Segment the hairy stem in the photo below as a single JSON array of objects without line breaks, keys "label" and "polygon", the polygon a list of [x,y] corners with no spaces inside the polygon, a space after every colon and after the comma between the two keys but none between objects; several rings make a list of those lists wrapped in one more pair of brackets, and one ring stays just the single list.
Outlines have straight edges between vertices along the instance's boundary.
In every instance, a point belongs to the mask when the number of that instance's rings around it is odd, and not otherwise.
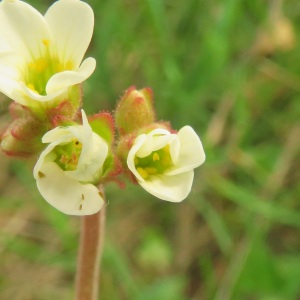
[{"label": "hairy stem", "polygon": [[81,233],[77,266],[76,281],[76,300],[95,300],[99,299],[99,284],[100,262],[102,251],[104,238],[105,216],[105,207],[103,206],[101,210],[97,214],[82,217],[81,224]]}]

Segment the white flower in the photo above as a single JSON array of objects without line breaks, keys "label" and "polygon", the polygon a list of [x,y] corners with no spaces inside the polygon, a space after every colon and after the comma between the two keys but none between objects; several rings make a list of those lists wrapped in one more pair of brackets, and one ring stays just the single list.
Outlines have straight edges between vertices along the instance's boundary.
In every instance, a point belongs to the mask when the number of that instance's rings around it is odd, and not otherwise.
[{"label": "white flower", "polygon": [[108,145],[101,137],[92,131],[85,114],[82,109],[82,114],[83,124],[64,127],[58,127],[46,133],[42,139],[42,143],[50,143],[40,156],[34,168],[34,175],[39,191],[46,201],[60,211],[67,214],[74,215],[88,215],[93,214],[99,211],[103,204],[103,198],[97,187],[92,184],[98,182],[102,174],[102,168],[108,154]]},{"label": "white flower", "polygon": [[147,191],[160,199],[175,202],[179,202],[185,199],[191,190],[194,174],[193,169],[201,165],[205,160],[205,155],[201,141],[193,129],[189,126],[185,126],[176,134],[172,134],[168,131],[164,129],[156,129],[146,134],[139,135],[135,140],[132,147],[128,153],[127,162],[128,167],[135,176],[139,184]]},{"label": "white flower", "polygon": [[78,0],[61,0],[54,3],[43,16],[29,4],[18,0],[1,0],[0,5],[0,91],[15,101],[23,105],[33,107],[49,101],[64,97],[71,86],[78,84],[87,79],[94,71],[96,64],[94,57],[82,60],[92,37],[94,22],[94,16],[91,7],[87,4]]}]

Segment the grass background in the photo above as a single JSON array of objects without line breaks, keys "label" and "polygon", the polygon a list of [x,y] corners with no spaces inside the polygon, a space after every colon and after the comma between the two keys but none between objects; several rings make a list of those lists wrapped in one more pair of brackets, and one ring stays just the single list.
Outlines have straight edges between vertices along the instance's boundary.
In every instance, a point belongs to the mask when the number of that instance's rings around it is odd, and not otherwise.
[{"label": "grass background", "polygon": [[[271,300],[300,299],[300,242],[299,177],[300,155],[299,147],[300,127],[300,44],[297,37],[300,30],[300,3],[296,0],[283,1],[239,0],[184,0],[116,0],[102,1],[90,0],[95,13],[95,30],[92,42],[87,55],[97,58],[97,70],[84,85],[85,94],[84,107],[89,114],[101,110],[113,110],[117,100],[126,88],[134,84],[139,88],[149,86],[154,90],[158,119],[169,120],[178,129],[189,123],[201,136],[207,156],[205,164],[196,170],[193,189],[189,197],[180,204],[167,203],[149,195],[138,187],[128,184],[126,190],[119,190],[115,184],[107,185],[107,227],[100,285],[102,299],[115,300],[121,299],[138,300],[256,299]],[[21,300],[72,299],[78,241],[79,219],[61,214],[47,204],[38,193],[32,175],[33,162],[14,161],[1,154],[0,191],[0,298]],[[28,1],[43,13],[53,1]],[[1,109],[1,123],[3,127],[8,117],[6,109],[8,100],[4,99]]]}]

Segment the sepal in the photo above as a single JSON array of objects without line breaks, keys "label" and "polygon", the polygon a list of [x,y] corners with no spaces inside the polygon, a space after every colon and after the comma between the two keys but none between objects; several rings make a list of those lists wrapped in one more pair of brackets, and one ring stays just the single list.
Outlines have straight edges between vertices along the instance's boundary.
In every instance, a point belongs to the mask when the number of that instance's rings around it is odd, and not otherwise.
[{"label": "sepal", "polygon": [[110,113],[106,112],[102,112],[94,115],[88,118],[89,123],[93,131],[94,132],[100,136],[111,146],[114,140],[114,122],[113,118]]}]

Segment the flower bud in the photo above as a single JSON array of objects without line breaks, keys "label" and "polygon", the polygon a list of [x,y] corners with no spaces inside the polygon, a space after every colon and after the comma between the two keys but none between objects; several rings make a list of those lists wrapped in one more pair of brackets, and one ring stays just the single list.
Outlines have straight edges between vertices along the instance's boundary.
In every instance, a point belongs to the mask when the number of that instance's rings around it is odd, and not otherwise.
[{"label": "flower bud", "polygon": [[123,96],[120,101],[115,112],[115,121],[120,135],[125,135],[131,133],[140,129],[147,126],[155,121],[155,113],[153,105],[153,99],[152,90],[149,88],[145,88],[141,90],[136,90],[134,86],[128,89]]},{"label": "flower bud", "polygon": [[8,155],[18,157],[27,157],[40,151],[42,147],[40,140],[42,135],[45,130],[38,120],[29,115],[25,116],[13,120],[9,126],[3,132],[0,137],[1,143],[0,145],[2,150]]}]

